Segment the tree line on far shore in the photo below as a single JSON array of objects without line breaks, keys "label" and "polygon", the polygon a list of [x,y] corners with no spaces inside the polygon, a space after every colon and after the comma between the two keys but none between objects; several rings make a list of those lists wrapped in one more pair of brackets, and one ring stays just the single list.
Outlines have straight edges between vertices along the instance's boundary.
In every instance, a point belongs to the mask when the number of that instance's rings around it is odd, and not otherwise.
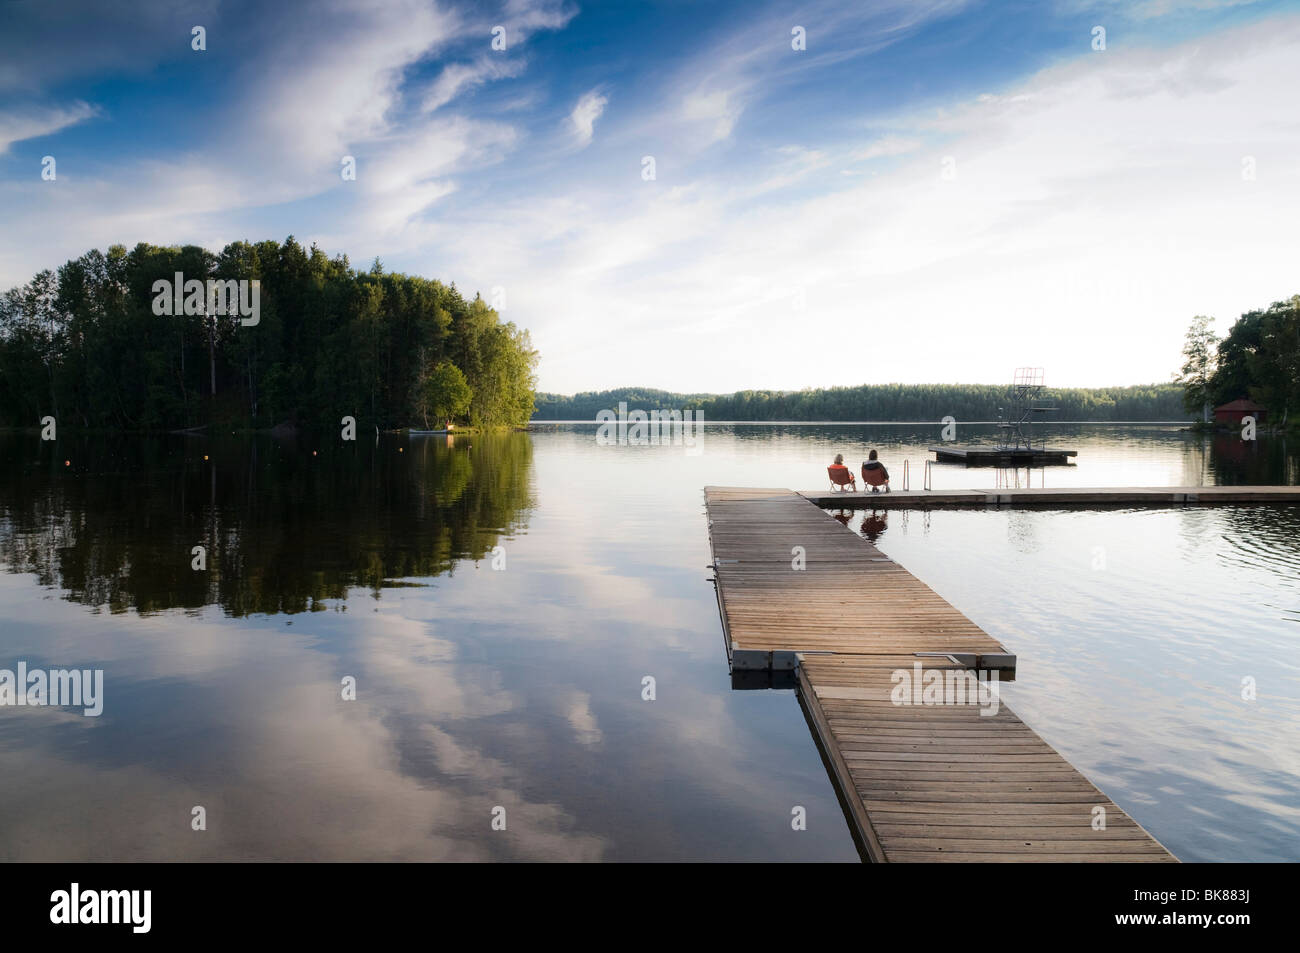
[{"label": "tree line on far shore", "polygon": [[[485,428],[523,426],[532,414],[537,356],[527,332],[505,321],[478,296],[468,301],[452,284],[385,271],[377,260],[367,272],[352,268],[346,256],[329,257],[315,245],[306,250],[291,236],[283,242],[234,242],[216,254],[199,247],[111,246],[105,254],[95,249],[0,296],[0,426],[36,427],[45,416],[55,417],[59,428],[150,432],[216,426],[232,429],[267,429],[283,423],[309,430],[339,427],[342,416],[353,416],[358,431],[407,427],[439,429],[449,420]],[[218,314],[206,300],[196,308],[171,308],[157,289],[181,273],[186,281],[259,281],[256,323],[237,314]]]},{"label": "tree line on far shore", "polygon": [[[707,420],[765,421],[866,421],[907,422],[938,421],[948,415],[962,421],[998,420],[999,409],[1009,406],[1010,385],[874,384],[794,391],[742,391],[727,395],[675,393],[647,388],[626,388],[566,396],[547,393],[537,393],[534,420],[593,420],[598,410],[617,410],[621,401],[631,410],[695,409]],[[1045,389],[1040,401],[1056,408],[1050,420],[1143,421],[1188,419],[1182,403],[1182,389],[1173,383],[1122,387]]]},{"label": "tree line on far shore", "polygon": [[1186,334],[1183,352],[1184,364],[1178,379],[1183,388],[1185,406],[1188,412],[1208,420],[1210,409],[1240,398],[1250,399],[1266,409],[1271,423],[1287,425],[1291,406],[1300,409],[1300,294],[1241,315],[1222,339],[1214,333],[1212,316],[1199,315],[1194,318]]}]

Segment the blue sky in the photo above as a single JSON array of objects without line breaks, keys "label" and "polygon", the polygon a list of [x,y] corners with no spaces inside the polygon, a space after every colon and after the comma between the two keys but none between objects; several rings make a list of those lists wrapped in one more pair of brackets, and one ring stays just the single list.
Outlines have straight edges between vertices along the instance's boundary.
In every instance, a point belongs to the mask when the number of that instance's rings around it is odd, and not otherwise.
[{"label": "blue sky", "polygon": [[[888,382],[1005,381],[1017,364],[1045,365],[1050,384],[1099,385],[1161,381],[1176,368],[1182,333],[1194,313],[1215,314],[1222,331],[1239,312],[1300,292],[1295,215],[1300,206],[1300,4],[1222,0],[985,2],[938,0],[808,3],[363,2],[102,4],[0,0],[0,287],[109,243],[206,244],[292,235],[365,266],[377,255],[388,268],[444,279],[499,303],[504,316],[530,329],[542,354],[541,388],[564,392],[634,384],[692,391]],[[356,181],[339,177],[342,156],[356,157]],[[206,51],[190,48],[194,25],[206,29]],[[41,179],[43,156],[56,158],[56,180]],[[506,50],[492,49],[493,27],[505,27]],[[803,27],[806,49],[792,49],[793,28]],[[1105,49],[1094,49],[1094,28],[1105,28]]]}]

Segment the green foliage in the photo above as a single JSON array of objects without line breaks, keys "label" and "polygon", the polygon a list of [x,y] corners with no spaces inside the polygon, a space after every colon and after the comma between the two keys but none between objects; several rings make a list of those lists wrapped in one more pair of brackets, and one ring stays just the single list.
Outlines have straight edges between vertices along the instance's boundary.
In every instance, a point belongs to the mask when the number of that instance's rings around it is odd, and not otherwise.
[{"label": "green foliage", "polygon": [[1242,397],[1253,399],[1268,410],[1273,421],[1280,422],[1288,420],[1290,407],[1300,407],[1300,295],[1273,304],[1266,309],[1244,313],[1218,345],[1216,367],[1210,379],[1208,391],[1211,402],[1217,405]]},{"label": "green foliage", "polygon": [[[647,388],[627,388],[596,393],[586,392],[569,397],[545,393],[537,394],[536,420],[593,420],[598,410],[617,410],[620,401],[626,402],[628,409],[662,410],[691,408],[702,412],[706,420],[767,421],[937,421],[949,415],[966,422],[995,420],[1009,398],[1010,385],[922,385],[886,384],[796,391],[742,391],[731,395],[679,394]],[[1057,409],[1054,420],[1184,420],[1180,388],[1172,383],[1129,387],[1048,389],[1043,396]]]},{"label": "green foliage", "polygon": [[440,425],[462,416],[469,410],[472,392],[463,373],[451,361],[443,360],[429,370],[423,380],[418,398],[418,406],[428,428],[430,418]]},{"label": "green foliage", "polygon": [[[44,414],[54,414],[61,427],[154,431],[213,425],[229,428],[267,428],[287,420],[310,428],[336,427],[342,415],[355,416],[361,429],[390,429],[422,423],[422,379],[444,360],[461,370],[470,391],[468,422],[477,427],[522,426],[532,413],[537,355],[526,333],[500,319],[479,297],[467,302],[456,289],[428,279],[386,272],[378,259],[367,272],[353,269],[345,255],[331,258],[315,246],[305,250],[291,236],[283,242],[234,242],[215,255],[199,247],[114,246],[105,254],[95,250],[0,296],[0,425],[34,427]],[[154,281],[173,278],[178,271],[187,279],[260,280],[260,322],[243,327],[236,316],[154,315]]]},{"label": "green foliage", "polygon": [[1215,368],[1216,350],[1219,340],[1212,330],[1213,318],[1202,315],[1194,317],[1185,336],[1183,352],[1184,363],[1177,380],[1184,388],[1183,405],[1189,414],[1202,415],[1208,420],[1209,415],[1211,379]]}]

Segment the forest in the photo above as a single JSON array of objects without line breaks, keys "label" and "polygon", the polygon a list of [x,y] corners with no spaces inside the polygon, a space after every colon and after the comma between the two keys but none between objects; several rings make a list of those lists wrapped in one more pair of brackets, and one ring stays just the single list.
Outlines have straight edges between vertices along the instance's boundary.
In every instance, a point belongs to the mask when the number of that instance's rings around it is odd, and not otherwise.
[{"label": "forest", "polygon": [[[858,386],[794,391],[742,391],[727,395],[679,394],[647,388],[626,388],[564,396],[539,392],[534,420],[592,420],[600,409],[617,410],[620,401],[625,401],[629,409],[694,409],[703,413],[705,420],[772,421],[871,421],[904,422],[937,421],[950,415],[961,421],[996,421],[999,408],[1006,406],[1010,393],[1009,385],[871,384]],[[1172,383],[1122,387],[1045,389],[1042,401],[1056,408],[1052,420],[1141,421],[1187,419],[1180,387]]]},{"label": "forest", "polygon": [[1208,416],[1210,409],[1239,398],[1249,398],[1268,410],[1270,423],[1295,426],[1300,423],[1300,415],[1294,419],[1289,418],[1290,407],[1300,408],[1300,294],[1263,308],[1241,314],[1221,340],[1213,331],[1213,319],[1204,315],[1195,316],[1186,334],[1183,354],[1185,361],[1180,379],[1184,389],[1184,404],[1190,413]]},{"label": "forest", "polygon": [[[111,246],[105,254],[95,249],[0,296],[0,427],[36,427],[49,415],[61,429],[149,432],[219,427],[229,430],[262,430],[285,425],[309,431],[338,426],[342,417],[352,416],[359,432],[403,428],[440,429],[449,421],[478,428],[522,427],[532,414],[538,356],[527,332],[505,321],[478,296],[468,301],[453,284],[385,271],[378,259],[367,272],[352,268],[346,256],[329,257],[314,244],[306,250],[291,236],[284,241],[233,242],[216,254],[199,247]],[[258,313],[213,306],[211,285],[227,282],[254,286]],[[169,288],[178,276],[209,288],[186,307],[171,308]]]}]

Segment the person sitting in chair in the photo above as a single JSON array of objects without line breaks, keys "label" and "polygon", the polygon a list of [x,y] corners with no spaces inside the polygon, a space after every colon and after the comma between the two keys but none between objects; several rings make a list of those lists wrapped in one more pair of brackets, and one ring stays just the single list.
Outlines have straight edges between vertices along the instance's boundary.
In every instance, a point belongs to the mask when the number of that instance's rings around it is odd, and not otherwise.
[{"label": "person sitting in chair", "polygon": [[837,454],[834,463],[827,468],[832,491],[837,489],[847,492],[850,488],[856,492],[856,479],[844,464],[842,454]]},{"label": "person sitting in chair", "polygon": [[879,488],[883,485],[886,492],[890,492],[888,471],[878,460],[877,450],[872,449],[869,453],[868,460],[863,463],[861,472],[865,487],[870,485],[872,493],[879,492]]}]

